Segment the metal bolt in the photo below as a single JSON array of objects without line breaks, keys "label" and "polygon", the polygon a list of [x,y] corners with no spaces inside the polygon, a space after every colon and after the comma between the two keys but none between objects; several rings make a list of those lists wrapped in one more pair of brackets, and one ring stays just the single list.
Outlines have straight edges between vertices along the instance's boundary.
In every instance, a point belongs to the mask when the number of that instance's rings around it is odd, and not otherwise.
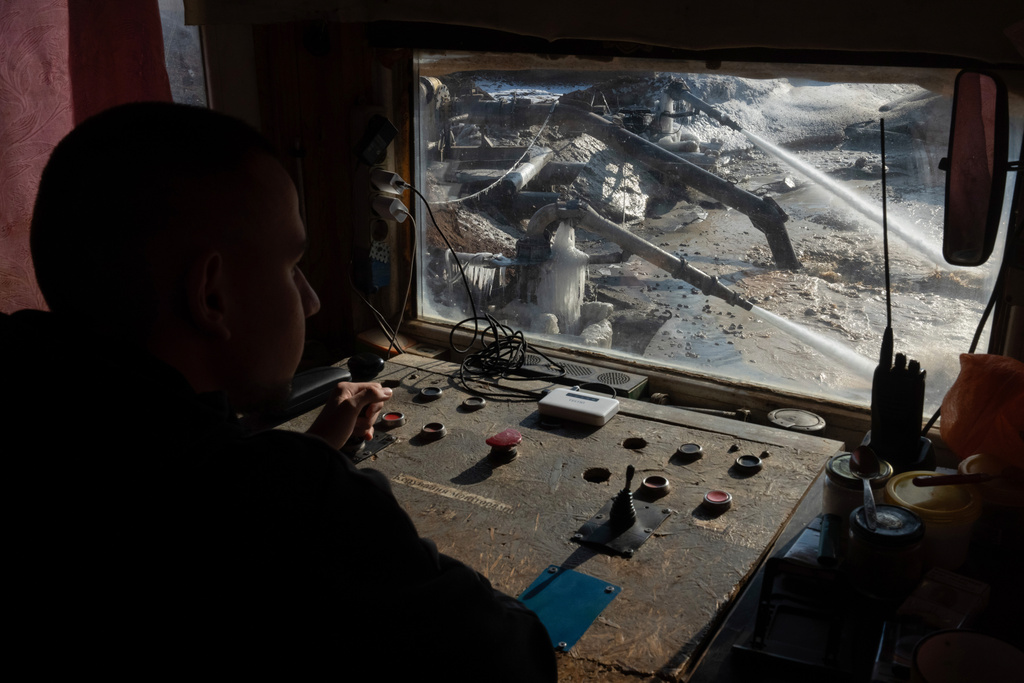
[{"label": "metal bolt", "polygon": [[648,528],[645,528],[643,532],[649,534],[652,533],[652,529]]},{"label": "metal bolt", "polygon": [[567,643],[565,642],[559,642],[558,644],[558,648],[564,651],[567,646]]},{"label": "metal bolt", "polygon": [[583,535],[579,533],[577,533],[573,535],[574,540],[575,539],[578,539],[583,538]]},{"label": "metal bolt", "polygon": [[614,592],[615,588],[614,586],[606,586],[605,591],[605,593],[610,593]]},{"label": "metal bolt", "polygon": [[547,572],[553,574],[558,572],[556,567],[549,567]]}]

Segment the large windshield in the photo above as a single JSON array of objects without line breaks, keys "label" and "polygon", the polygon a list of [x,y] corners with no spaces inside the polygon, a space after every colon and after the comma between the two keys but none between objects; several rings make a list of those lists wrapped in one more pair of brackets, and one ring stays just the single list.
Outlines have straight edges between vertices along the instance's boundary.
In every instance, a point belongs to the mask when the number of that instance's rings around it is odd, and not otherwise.
[{"label": "large windshield", "polygon": [[[731,75],[729,68],[668,71],[597,71],[582,69],[493,69],[498,61],[490,54],[486,69],[475,69],[465,56],[419,55],[420,71],[415,180],[466,269],[476,308],[539,342],[585,348],[650,366],[659,366],[866,406],[889,309],[898,352],[918,361],[927,373],[925,410],[933,411],[955,378],[991,290],[998,252],[985,268],[947,266],[941,256],[944,174],[937,169],[948,143],[953,71],[939,71],[910,79],[904,71],[872,69],[868,80],[816,78],[811,67],[794,77],[793,68],[758,66],[756,76]],[[449,324],[468,318],[473,311],[452,255],[426,220],[420,220],[419,317]],[[887,307],[883,253],[882,126],[884,130],[892,309]]]}]

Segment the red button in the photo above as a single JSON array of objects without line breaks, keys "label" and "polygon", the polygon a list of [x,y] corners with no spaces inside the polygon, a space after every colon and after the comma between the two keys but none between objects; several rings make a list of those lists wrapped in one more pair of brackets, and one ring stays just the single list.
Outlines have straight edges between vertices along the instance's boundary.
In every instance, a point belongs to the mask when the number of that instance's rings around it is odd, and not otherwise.
[{"label": "red button", "polygon": [[508,448],[516,446],[522,441],[522,434],[516,430],[509,428],[498,434],[491,437],[486,440],[486,444],[494,448]]}]

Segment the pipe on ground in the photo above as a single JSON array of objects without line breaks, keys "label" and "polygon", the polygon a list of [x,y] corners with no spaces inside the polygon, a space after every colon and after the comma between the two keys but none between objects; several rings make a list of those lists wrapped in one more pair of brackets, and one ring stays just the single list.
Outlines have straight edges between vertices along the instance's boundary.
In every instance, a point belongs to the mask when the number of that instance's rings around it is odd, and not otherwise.
[{"label": "pipe on ground", "polygon": [[541,237],[549,226],[556,221],[576,218],[586,230],[619,244],[626,251],[636,255],[670,273],[674,278],[682,280],[697,288],[706,295],[717,297],[732,305],[751,311],[753,304],[721,284],[716,277],[707,274],[691,265],[599,215],[593,208],[579,202],[549,204],[536,212],[527,226],[527,237]]},{"label": "pipe on ground", "polygon": [[585,131],[605,142],[625,156],[640,161],[650,167],[748,216],[753,226],[765,235],[775,262],[780,268],[799,269],[800,265],[785,227],[788,216],[776,202],[768,197],[762,198],[745,191],[673,153],[623,128],[595,113],[566,104],[559,104],[553,111],[551,105],[540,104],[476,101],[464,108],[476,122],[526,127],[540,123],[550,115],[559,120],[571,119],[582,125]]}]

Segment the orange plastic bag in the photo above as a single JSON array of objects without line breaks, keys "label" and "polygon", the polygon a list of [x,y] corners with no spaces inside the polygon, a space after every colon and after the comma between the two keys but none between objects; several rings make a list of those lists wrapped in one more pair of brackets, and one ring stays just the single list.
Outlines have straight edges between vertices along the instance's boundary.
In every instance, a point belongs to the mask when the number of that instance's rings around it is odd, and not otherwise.
[{"label": "orange plastic bag", "polygon": [[942,402],[940,432],[943,440],[961,460],[982,452],[1000,458],[1007,465],[1024,466],[1024,363],[1008,357],[983,354],[960,354],[961,372]]}]

